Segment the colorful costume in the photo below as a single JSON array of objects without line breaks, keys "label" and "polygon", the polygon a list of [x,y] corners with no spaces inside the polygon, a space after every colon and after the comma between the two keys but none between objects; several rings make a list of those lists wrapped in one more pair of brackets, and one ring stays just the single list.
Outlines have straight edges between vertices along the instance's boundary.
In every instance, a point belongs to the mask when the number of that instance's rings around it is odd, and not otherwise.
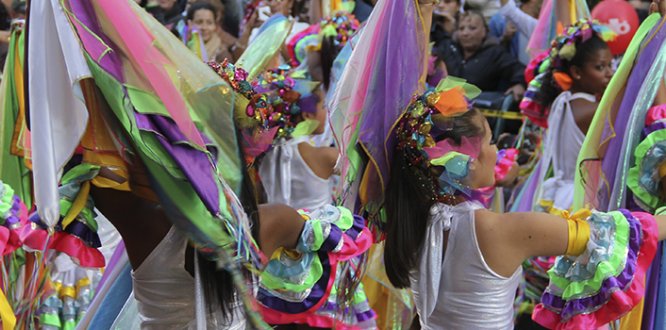
[{"label": "colorful costume", "polygon": [[650,266],[657,247],[657,226],[652,215],[644,213],[632,213],[624,209],[607,213],[594,212],[588,221],[591,227],[591,235],[584,253],[576,257],[560,257],[549,272],[550,283],[541,299],[542,303],[536,306],[533,315],[533,319],[545,327],[559,329],[595,329],[619,318],[639,304],[645,294],[645,273]]},{"label": "colorful costume", "polygon": [[[425,58],[424,54],[427,50],[427,37],[417,0],[404,0],[390,1],[384,0],[377,2],[370,16],[358,33],[345,45],[338,58],[342,61],[349,54],[332,96],[328,100],[327,105],[331,111],[330,120],[335,140],[341,155],[341,175],[337,190],[339,203],[367,216],[369,225],[377,242],[381,241],[384,222],[380,213],[383,203],[383,192],[387,184],[388,169],[394,140],[389,136],[395,122],[414,94],[425,88],[426,63],[416,59]],[[369,297],[370,304],[378,313],[379,327],[384,328],[408,327],[415,312],[407,290],[396,290],[386,279],[383,264],[368,265],[369,271],[363,282],[368,291],[377,294]],[[367,259],[376,262],[382,261],[383,249],[378,244]]]},{"label": "colorful costume", "polygon": [[[465,192],[464,179],[468,175],[471,161],[479,155],[479,141],[472,137],[461,137],[458,143],[451,138],[436,140],[437,135],[446,124],[442,117],[460,115],[460,108],[445,106],[454,100],[462,88],[446,93],[427,93],[415,99],[396,124],[397,152],[402,152],[408,166],[406,170],[411,171],[422,187],[431,192],[432,205],[424,239],[423,251],[419,250],[419,262],[410,279],[422,327],[426,329],[446,327],[457,329],[477,328],[482,329],[512,329],[514,316],[511,304],[520,280],[521,268],[516,269],[510,278],[497,275],[487,264],[481,252],[475,228],[475,212],[482,206],[463,202],[454,206],[444,204],[456,200],[454,196]],[[578,212],[571,217],[567,211],[561,213],[573,226],[569,225],[569,247],[580,228],[586,228],[588,234],[577,249],[567,247],[567,252],[577,257],[559,257],[549,272],[550,283],[534,313],[534,320],[550,328],[575,329],[593,329],[617,319],[637,306],[645,293],[644,275],[652,260],[656,249],[657,225],[652,215],[623,210],[607,213]],[[441,173],[434,171],[433,166],[441,167]]]},{"label": "colorful costume", "polygon": [[[498,275],[487,265],[479,248],[475,230],[475,210],[484,208],[477,203],[467,202],[454,206],[438,203],[431,208],[431,215],[426,237],[428,244],[424,244],[424,249],[420,256],[420,264],[411,280],[411,286],[419,315],[422,329],[440,329],[444,327],[448,329],[513,329],[513,302],[522,274],[520,267],[509,277]],[[448,232],[448,242],[444,240],[445,232]]]},{"label": "colorful costume", "polygon": [[363,329],[374,328],[375,315],[368,305],[363,289],[352,291],[351,304],[347,306],[339,306],[338,294],[350,294],[339,291],[345,272],[340,267],[348,267],[354,263],[345,264],[366,251],[372,243],[372,238],[361,217],[354,216],[347,209],[328,206],[314,211],[301,211],[302,215],[306,221],[296,251],[290,251],[283,249],[276,251],[260,276],[259,292],[257,298],[261,305],[262,315],[268,323],[275,324],[299,323],[317,327],[341,329]]}]

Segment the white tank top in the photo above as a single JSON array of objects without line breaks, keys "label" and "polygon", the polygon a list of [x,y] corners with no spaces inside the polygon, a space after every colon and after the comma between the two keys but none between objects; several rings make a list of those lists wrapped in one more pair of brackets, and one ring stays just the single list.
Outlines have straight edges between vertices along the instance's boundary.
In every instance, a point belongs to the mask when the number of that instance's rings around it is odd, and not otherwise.
[{"label": "white tank top", "polygon": [[[418,269],[410,274],[411,285],[422,329],[513,329],[513,304],[522,273],[520,266],[509,278],[498,275],[487,265],[480,251],[475,230],[475,210],[483,208],[478,202],[467,202],[454,206],[435,204],[431,209],[431,217],[419,263]],[[447,229],[449,233],[445,251],[444,237]]]},{"label": "white tank top", "polygon": [[275,145],[264,157],[259,167],[259,174],[267,196],[268,203],[276,203],[285,204],[297,209],[317,209],[332,203],[332,194],[329,179],[324,179],[316,175],[303,159],[298,149],[298,144],[307,141],[307,137],[283,141]]},{"label": "white tank top", "polygon": [[[163,239],[136,270],[132,272],[133,284],[133,293],[136,300],[142,329],[196,329],[195,312],[195,284],[194,279],[185,269],[185,253],[188,241],[185,235],[173,226]],[[221,312],[207,316],[207,329],[231,329],[236,330],[245,329],[245,320],[242,314],[242,307],[238,305],[233,308],[233,314],[228,321],[224,322]]]},{"label": "white tank top", "polygon": [[[574,180],[577,166],[577,159],[586,135],[580,129],[576,123],[571,105],[572,100],[583,99],[594,103],[596,99],[592,94],[582,93],[573,94],[566,90],[556,98],[552,105],[548,120],[548,127],[544,139],[543,155],[541,162],[541,186],[537,192],[536,203],[543,199],[552,201],[554,207],[567,211],[573,203]],[[544,182],[546,171],[552,164],[553,176]]]}]

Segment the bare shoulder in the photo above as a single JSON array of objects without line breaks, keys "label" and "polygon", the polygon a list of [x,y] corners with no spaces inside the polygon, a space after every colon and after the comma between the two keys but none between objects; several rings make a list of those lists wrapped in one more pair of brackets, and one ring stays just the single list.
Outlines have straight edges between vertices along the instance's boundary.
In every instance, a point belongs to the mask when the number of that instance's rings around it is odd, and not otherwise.
[{"label": "bare shoulder", "polygon": [[515,245],[510,243],[515,239],[515,228],[516,222],[505,214],[501,214],[490,211],[484,209],[475,211],[475,223],[476,237],[480,251],[485,262],[493,271],[502,276],[508,277],[512,275],[520,264],[524,259],[524,254],[518,252]]},{"label": "bare shoulder", "polygon": [[598,106],[598,102],[591,102],[585,99],[580,98],[571,101],[572,112],[577,125],[583,133],[587,133],[587,129],[588,130]]},{"label": "bare shoulder", "polygon": [[477,232],[480,231],[490,230],[500,225],[503,221],[502,222],[503,215],[498,213],[493,212],[486,209],[480,209],[475,211],[475,225]]},{"label": "bare shoulder", "polygon": [[334,172],[334,168],[338,158],[338,150],[333,147],[315,147],[308,143],[304,142],[298,145],[298,150],[306,164],[311,168],[316,175],[324,179],[328,179]]}]

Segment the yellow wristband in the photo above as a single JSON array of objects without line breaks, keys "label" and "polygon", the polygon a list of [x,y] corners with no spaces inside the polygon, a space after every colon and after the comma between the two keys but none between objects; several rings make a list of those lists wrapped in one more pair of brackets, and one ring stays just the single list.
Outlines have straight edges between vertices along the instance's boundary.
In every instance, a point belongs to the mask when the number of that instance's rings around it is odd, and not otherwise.
[{"label": "yellow wristband", "polygon": [[567,219],[569,235],[568,238],[567,250],[566,250],[565,254],[571,256],[575,256],[579,255],[585,251],[587,243],[589,239],[590,235],[590,229],[589,225],[586,221],[577,219]]}]

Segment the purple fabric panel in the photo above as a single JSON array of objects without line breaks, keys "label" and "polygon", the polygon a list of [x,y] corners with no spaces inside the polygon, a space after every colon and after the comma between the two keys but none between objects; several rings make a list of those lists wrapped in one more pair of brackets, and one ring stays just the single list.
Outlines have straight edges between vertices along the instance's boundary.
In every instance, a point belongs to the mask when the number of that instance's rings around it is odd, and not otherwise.
[{"label": "purple fabric panel", "polygon": [[178,165],[181,170],[188,179],[206,207],[213,214],[218,214],[220,211],[219,190],[218,192],[217,180],[213,172],[212,161],[208,155],[183,143],[175,143],[179,141],[170,140],[168,137],[179,137],[180,132],[174,123],[163,117],[155,115],[146,115],[135,112],[134,114],[138,127],[143,130],[155,132],[157,139]]},{"label": "purple fabric panel", "polygon": [[367,311],[362,313],[358,313],[357,312],[356,317],[359,322],[369,321],[367,320],[375,319],[376,317],[376,315],[374,311],[372,310]]},{"label": "purple fabric panel", "polygon": [[12,201],[12,206],[9,212],[9,215],[5,220],[4,226],[10,228],[20,222],[20,220],[17,215],[20,210],[20,204],[21,202],[18,196],[14,195]]},{"label": "purple fabric panel", "polygon": [[411,0],[392,0],[382,27],[378,26],[377,36],[387,36],[374,41],[372,47],[378,50],[375,66],[371,77],[370,86],[364,101],[360,122],[359,142],[363,144],[372,158],[377,162],[378,173],[373,173],[371,179],[373,184],[368,185],[370,198],[373,199],[382,195],[379,177],[384,178],[384,184],[388,184],[389,164],[395,144],[395,139],[392,132],[393,125],[409,104],[413,95],[418,87],[424,63],[415,59],[423,57],[419,48],[407,43],[414,39],[413,34],[421,29],[420,22],[413,4]]},{"label": "purple fabric panel", "polygon": [[47,227],[42,221],[40,216],[39,216],[38,212],[33,212],[35,213],[30,214],[28,219],[30,220],[28,221],[35,223],[43,229],[46,229]]},{"label": "purple fabric panel", "polygon": [[345,234],[349,236],[355,241],[362,230],[365,226],[365,222],[364,218],[358,215],[353,215],[354,219],[352,226],[352,227],[345,231]]},{"label": "purple fabric panel", "polygon": [[[79,221],[74,221],[70,223],[64,231],[70,234],[79,238],[89,246],[95,248],[101,247],[101,242],[99,237],[97,233],[93,231],[85,224]],[[60,227],[60,225],[57,226]]]},{"label": "purple fabric panel", "polygon": [[[632,108],[638,97],[638,92],[654,61],[661,46],[663,41],[666,37],[666,28],[662,28],[644,49],[636,60],[635,65],[627,81],[626,89],[615,120],[614,126],[617,137],[610,141],[602,162],[602,170],[608,181],[613,185],[618,171],[624,171],[625,169],[618,168],[617,161],[620,157],[623,138],[625,136]],[[607,211],[609,201],[608,200],[609,196],[605,196],[604,200],[600,201],[599,208],[603,211]]]},{"label": "purple fabric panel", "polygon": [[[354,315],[359,323],[372,319],[376,318],[376,313],[372,309],[365,311],[359,312],[355,310],[353,305],[351,309],[353,311]],[[328,300],[318,311],[320,313],[329,313],[334,314],[339,312],[339,308],[337,304],[333,301]],[[344,310],[345,315],[351,312],[349,307]]]},{"label": "purple fabric panel", "polygon": [[343,233],[341,229],[335,225],[331,225],[330,230],[330,232],[327,238],[325,239],[320,248],[319,251],[327,252],[331,251],[335,249],[342,238]]},{"label": "purple fabric panel", "polygon": [[328,254],[324,252],[318,253],[323,267],[323,272],[321,277],[315,284],[310,293],[302,302],[289,302],[273,295],[266,290],[260,287],[257,296],[258,301],[265,306],[276,311],[289,314],[296,314],[305,312],[312,308],[323,299],[326,299],[330,293],[325,291],[327,290],[329,280],[331,280],[331,273],[335,271],[335,267],[332,267],[329,260]]},{"label": "purple fabric panel", "polygon": [[611,277],[603,281],[600,289],[596,295],[579,299],[565,301],[560,297],[547,292],[544,293],[541,299],[542,303],[552,309],[556,310],[560,310],[561,317],[565,320],[583,312],[602,305],[608,301],[612,293],[618,290],[626,290],[632,282],[637,266],[638,253],[641,245],[641,227],[639,221],[629,212],[625,210],[620,210],[627,219],[630,227],[629,242],[629,249],[625,269],[616,277]]},{"label": "purple fabric panel", "polygon": [[[106,71],[119,81],[124,82],[122,71],[122,63],[117,52],[117,48],[105,34],[103,33],[96,15],[90,0],[69,0],[71,10],[79,22],[83,23],[90,32],[85,29],[77,27],[77,24],[74,24],[78,35],[83,45],[86,52]],[[104,53],[107,47],[106,44],[113,49],[113,51]],[[106,45],[100,42],[96,37],[100,38]],[[104,55],[98,62],[98,60],[103,53]]]},{"label": "purple fabric panel", "polygon": [[317,104],[318,104],[320,100],[318,96],[315,93],[311,95],[304,97],[302,97],[297,103],[297,104],[300,108],[301,111],[305,113],[309,113],[313,114],[317,112]]},{"label": "purple fabric panel", "polygon": [[666,122],[665,122],[659,121],[661,122],[656,122],[649,126],[644,128],[643,131],[643,137],[645,137],[651,133],[656,131],[658,130],[665,129],[666,127]]}]

